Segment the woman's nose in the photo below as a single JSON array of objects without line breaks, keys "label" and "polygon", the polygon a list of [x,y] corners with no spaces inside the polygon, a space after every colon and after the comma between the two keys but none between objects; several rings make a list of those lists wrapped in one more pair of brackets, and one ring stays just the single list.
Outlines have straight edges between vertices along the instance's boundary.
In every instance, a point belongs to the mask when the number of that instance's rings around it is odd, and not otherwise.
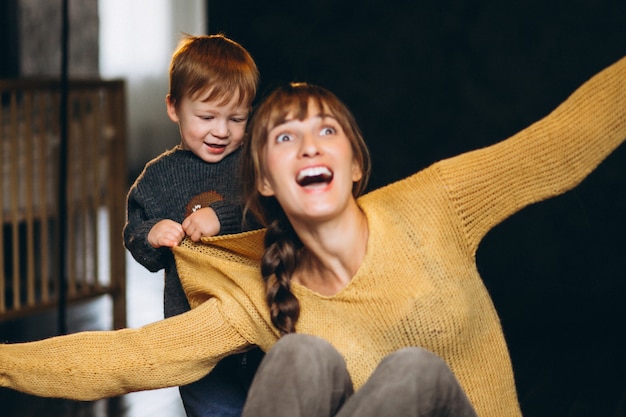
[{"label": "woman's nose", "polygon": [[301,155],[310,157],[315,155],[320,154],[319,143],[315,135],[310,134],[306,134],[302,136],[301,145]]}]

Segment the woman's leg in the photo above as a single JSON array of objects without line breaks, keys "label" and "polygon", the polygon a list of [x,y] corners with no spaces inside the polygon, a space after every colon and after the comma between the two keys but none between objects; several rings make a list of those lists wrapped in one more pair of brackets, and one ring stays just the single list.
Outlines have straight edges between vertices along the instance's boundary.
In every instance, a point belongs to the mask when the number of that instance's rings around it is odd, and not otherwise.
[{"label": "woman's leg", "polygon": [[243,411],[242,417],[332,417],[353,392],[352,383],[342,356],[327,342],[320,338],[301,334],[290,334],[281,338],[267,354],[261,363],[253,380]]},{"label": "woman's leg", "polygon": [[444,361],[429,351],[419,348],[405,348],[391,354],[383,359],[368,381],[348,400],[336,417],[378,417],[383,416],[406,417],[476,417],[476,413],[455,377]]}]

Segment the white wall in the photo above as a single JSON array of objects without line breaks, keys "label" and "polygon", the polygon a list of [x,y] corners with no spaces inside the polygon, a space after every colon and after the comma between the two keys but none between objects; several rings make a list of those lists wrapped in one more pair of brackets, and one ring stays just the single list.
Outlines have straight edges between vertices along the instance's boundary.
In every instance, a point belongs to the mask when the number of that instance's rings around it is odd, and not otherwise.
[{"label": "white wall", "polygon": [[100,24],[99,37],[100,41],[99,62],[101,76],[105,78],[123,78],[127,80],[128,125],[128,163],[131,180],[140,172],[146,162],[163,151],[177,144],[180,140],[177,128],[166,115],[164,98],[168,90],[168,68],[171,55],[183,33],[196,34],[206,33],[206,25],[205,0],[100,0],[98,3]]}]

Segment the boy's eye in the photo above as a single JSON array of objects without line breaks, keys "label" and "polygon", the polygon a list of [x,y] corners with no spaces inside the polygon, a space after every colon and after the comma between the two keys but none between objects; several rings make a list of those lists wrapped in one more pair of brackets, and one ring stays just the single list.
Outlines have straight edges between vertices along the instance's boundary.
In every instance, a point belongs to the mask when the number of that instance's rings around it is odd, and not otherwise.
[{"label": "boy's eye", "polygon": [[231,122],[232,121],[235,123],[242,123],[246,122],[247,119],[245,118],[231,118]]},{"label": "boy's eye", "polygon": [[206,120],[212,120],[215,118],[212,116],[200,116],[201,119]]}]

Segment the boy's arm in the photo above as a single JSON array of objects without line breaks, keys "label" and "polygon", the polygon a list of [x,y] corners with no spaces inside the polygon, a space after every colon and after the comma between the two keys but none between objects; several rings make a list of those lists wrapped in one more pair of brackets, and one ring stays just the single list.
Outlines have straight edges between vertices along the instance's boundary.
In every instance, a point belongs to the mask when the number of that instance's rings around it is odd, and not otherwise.
[{"label": "boy's arm", "polygon": [[151,272],[155,272],[164,268],[172,256],[171,251],[167,247],[153,248],[148,241],[148,235],[154,225],[164,219],[154,218],[148,218],[136,188],[132,188],[128,195],[127,204],[127,221],[124,227],[123,232],[124,245],[131,254],[135,260]]},{"label": "boy's arm", "polygon": [[220,223],[214,210],[209,207],[203,207],[196,210],[184,219],[182,223],[182,228],[184,232],[184,235],[188,236],[192,241],[197,242],[203,237],[210,237],[218,235],[220,231]]},{"label": "boy's arm", "polygon": [[215,212],[220,223],[220,230],[219,235],[239,233],[243,231],[253,230],[260,227],[258,223],[253,219],[246,218],[245,223],[243,217],[243,206],[237,202],[225,200],[221,200],[212,203],[209,205]]}]

